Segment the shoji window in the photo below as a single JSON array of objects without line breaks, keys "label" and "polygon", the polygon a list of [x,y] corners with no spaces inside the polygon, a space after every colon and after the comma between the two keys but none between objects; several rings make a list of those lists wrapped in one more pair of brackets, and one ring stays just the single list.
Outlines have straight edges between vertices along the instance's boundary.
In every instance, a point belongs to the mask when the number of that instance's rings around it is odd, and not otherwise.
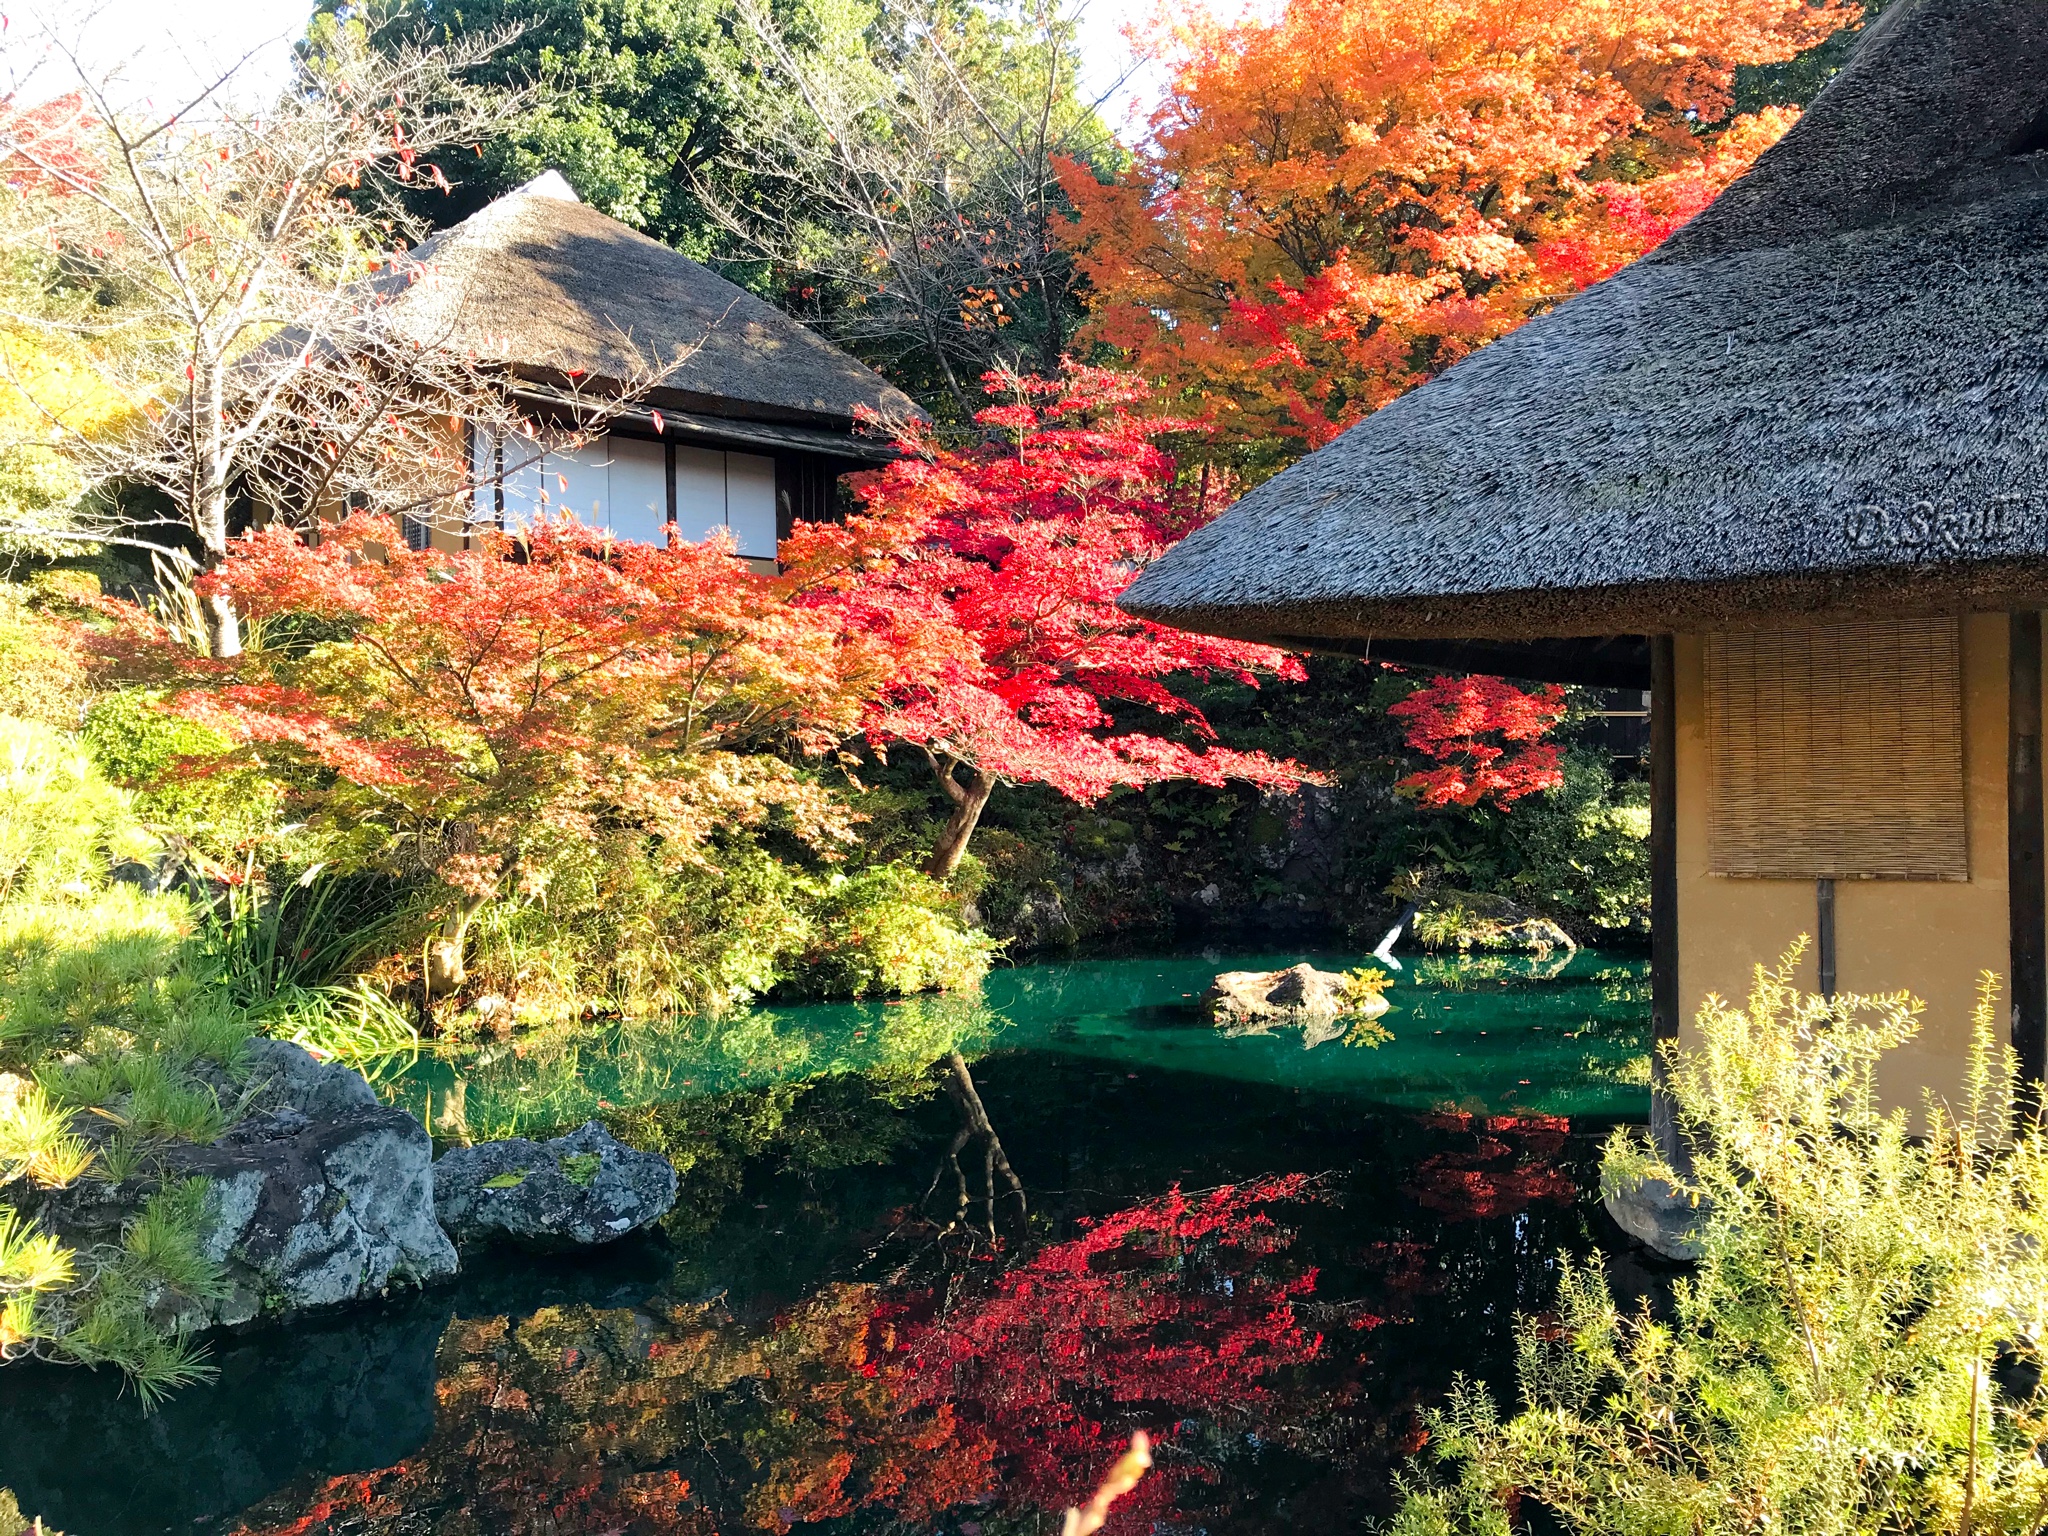
[{"label": "shoji window", "polygon": [[731,531],[739,556],[774,559],[777,546],[775,467],[772,457],[720,450],[679,446],[675,448],[676,519],[684,537],[696,541],[721,528]]},{"label": "shoji window", "polygon": [[1796,630],[1712,634],[1706,640],[1710,868],[1717,874],[1770,878],[1967,880],[1968,869],[1962,746],[1962,690],[1959,622],[1953,618],[1877,620]]},{"label": "shoji window", "polygon": [[[486,432],[473,434],[474,469],[479,482],[503,473],[503,524],[517,528],[537,514],[572,512],[589,526],[606,528],[621,539],[662,542],[671,509],[684,539],[699,541],[718,529],[729,530],[742,557],[774,559],[777,545],[776,469],[772,457],[607,435],[577,449],[541,452],[532,440],[513,437],[500,448]],[[478,521],[495,522],[499,516],[499,488],[484,483],[476,497]]]},{"label": "shoji window", "polygon": [[609,489],[611,498],[604,524],[620,539],[651,543],[665,542],[668,517],[666,449],[664,444],[637,439],[613,436],[606,439],[609,449]]}]

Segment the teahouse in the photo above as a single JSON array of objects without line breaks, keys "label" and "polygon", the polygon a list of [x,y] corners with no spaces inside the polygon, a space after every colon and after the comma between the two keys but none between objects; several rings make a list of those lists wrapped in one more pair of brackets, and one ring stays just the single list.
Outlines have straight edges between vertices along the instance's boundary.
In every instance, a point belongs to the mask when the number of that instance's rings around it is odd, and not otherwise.
[{"label": "teahouse", "polygon": [[1463,362],[1271,480],[1143,573],[1125,605],[1154,620],[1218,634],[1550,679],[1652,687],[1653,1014],[1660,1038],[1677,1034],[1708,992],[1743,996],[1751,968],[1806,932],[1805,984],[1825,992],[1909,989],[1928,1004],[1921,1035],[1883,1086],[1897,1103],[1957,1087],[1979,972],[2003,976],[2023,1069],[2042,1076],[2048,979],[2043,882],[2041,619],[2048,596],[2048,7],[2039,0],[1894,0],[1795,128],[1702,214],[1653,254]]},{"label": "teahouse", "polygon": [[[600,397],[645,373],[649,360],[683,359],[583,445],[537,458],[532,444],[507,445],[473,429],[468,449],[479,486],[473,521],[515,526],[543,504],[628,539],[659,541],[671,521],[692,541],[721,526],[730,529],[740,556],[770,561],[794,519],[832,516],[838,476],[894,456],[886,439],[856,433],[858,409],[892,420],[918,414],[913,402],[868,368],[794,319],[676,251],[583,204],[559,173],[550,171],[420,245],[413,258],[433,281],[413,284],[402,301],[402,324],[443,344],[505,367],[514,394],[537,420],[574,421],[576,397]],[[416,541],[459,548],[465,529],[448,517],[414,525]]]}]

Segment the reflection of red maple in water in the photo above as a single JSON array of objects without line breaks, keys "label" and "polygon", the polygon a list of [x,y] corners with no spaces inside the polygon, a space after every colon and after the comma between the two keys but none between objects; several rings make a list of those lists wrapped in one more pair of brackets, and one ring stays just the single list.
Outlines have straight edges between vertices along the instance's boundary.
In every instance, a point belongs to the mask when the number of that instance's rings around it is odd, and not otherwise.
[{"label": "reflection of red maple in water", "polygon": [[[549,1529],[559,1536],[707,1536],[748,1526],[772,1531],[876,1508],[922,1524],[949,1508],[990,1501],[1054,1511],[1084,1498],[1137,1426],[1169,1434],[1186,1418],[1237,1418],[1271,1407],[1266,1378],[1319,1356],[1323,1338],[1300,1325],[1295,1301],[1314,1292],[1316,1272],[1286,1258],[1294,1239],[1263,1207],[1312,1197],[1308,1180],[1296,1174],[1187,1196],[1179,1190],[1103,1219],[1004,1273],[910,1293],[867,1285],[827,1284],[756,1336],[707,1305],[676,1307],[649,1334],[649,1312],[547,1307],[524,1319],[456,1320],[443,1340],[436,1433],[421,1453],[386,1469],[303,1485],[248,1512],[237,1536],[327,1536],[340,1531]],[[1108,1531],[1136,1532],[1173,1512],[1179,1487],[1212,1476],[1194,1457],[1169,1455],[1113,1512]],[[720,1476],[684,1476],[675,1463],[702,1445]]]},{"label": "reflection of red maple in water", "polygon": [[1509,1215],[1537,1202],[1568,1204],[1578,1193],[1573,1179],[1556,1161],[1569,1135],[1569,1122],[1561,1117],[1538,1115],[1482,1117],[1464,1113],[1440,1113],[1422,1117],[1427,1124],[1439,1129],[1472,1132],[1477,1140],[1471,1150],[1435,1154],[1419,1162],[1404,1189],[1421,1204],[1458,1221]]},{"label": "reflection of red maple in water", "polygon": [[[1084,1233],[997,1277],[980,1296],[929,1317],[904,1308],[908,1396],[916,1402],[950,1401],[963,1426],[993,1441],[1013,1494],[1049,1510],[1078,1502],[1121,1449],[1132,1426],[1165,1436],[1185,1417],[1226,1417],[1259,1409],[1269,1401],[1263,1378],[1282,1367],[1305,1364],[1321,1352],[1323,1336],[1303,1330],[1294,1303],[1315,1290],[1316,1271],[1272,1264],[1293,1241],[1260,1207],[1310,1195],[1308,1180],[1297,1174],[1187,1196],[1178,1190],[1090,1225]],[[1117,1509],[1111,1526],[1136,1531],[1169,1513],[1190,1465],[1167,1458]]]}]

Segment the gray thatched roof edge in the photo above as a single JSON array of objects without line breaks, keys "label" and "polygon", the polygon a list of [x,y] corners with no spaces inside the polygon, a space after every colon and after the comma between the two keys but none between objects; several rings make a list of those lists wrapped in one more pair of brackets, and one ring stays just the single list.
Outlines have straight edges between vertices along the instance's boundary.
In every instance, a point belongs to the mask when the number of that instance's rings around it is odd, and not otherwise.
[{"label": "gray thatched roof edge", "polygon": [[1250,638],[1594,635],[1745,621],[1766,612],[1884,604],[1931,609],[2048,597],[2048,153],[2048,5],[2036,0],[1898,0],[1793,133],[1667,247],[1459,364],[1270,481],[1148,568],[1125,598],[1127,608],[1167,623]]},{"label": "gray thatched roof edge", "polygon": [[552,171],[424,242],[385,282],[406,285],[392,312],[403,330],[435,345],[454,346],[538,380],[616,381],[643,375],[649,365],[680,363],[648,399],[713,414],[850,428],[858,406],[894,420],[922,414],[906,394],[796,320],[672,249],[577,201],[566,182]]}]

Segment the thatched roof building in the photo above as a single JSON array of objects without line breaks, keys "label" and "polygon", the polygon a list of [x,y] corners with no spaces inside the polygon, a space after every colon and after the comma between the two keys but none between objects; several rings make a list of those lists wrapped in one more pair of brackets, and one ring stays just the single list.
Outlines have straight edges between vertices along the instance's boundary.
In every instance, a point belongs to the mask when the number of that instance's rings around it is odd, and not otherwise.
[{"label": "thatched roof building", "polygon": [[[1978,976],[2006,977],[2012,1042],[2027,1077],[2048,1078],[2048,814],[2044,814],[2042,621],[2048,602],[2048,4],[2041,0],[1893,0],[1797,127],[1663,248],[1447,371],[1270,481],[1159,560],[1130,588],[1125,605],[1161,622],[1235,636],[1568,680],[1589,661],[1626,668],[1639,655],[1651,686],[1652,1015],[1659,1038],[1673,1038],[1709,995],[1746,996],[1751,970],[1808,933],[1803,984],[1821,993],[1908,991],[1928,1004],[1921,1033],[1890,1059],[1880,1087],[1904,1107],[1961,1088]],[[1643,1236],[1689,1219],[1686,1209],[1637,1205],[1616,1212]]]},{"label": "thatched roof building", "polygon": [[888,457],[886,442],[853,435],[857,407],[893,420],[920,414],[912,400],[869,368],[789,316],[671,248],[582,203],[559,173],[550,171],[421,244],[396,276],[409,285],[395,309],[406,330],[500,363],[541,392],[575,372],[582,389],[595,390],[683,361],[641,399],[688,435],[694,427],[776,448],[811,448],[869,460]]},{"label": "thatched roof building", "polygon": [[1802,120],[1720,199],[1654,253],[1471,357],[1274,478],[1147,570],[1125,599],[1135,612],[1187,628],[1290,644],[1404,637],[1508,638],[1607,635],[1741,623],[1762,614],[1849,608],[1925,612],[2033,598],[2048,567],[2048,5],[2038,0],[1893,0]]},{"label": "thatched roof building", "polygon": [[406,519],[415,544],[462,549],[479,526],[515,527],[538,515],[568,513],[621,539],[660,542],[673,526],[688,540],[723,531],[741,556],[769,569],[795,521],[834,518],[843,509],[839,477],[895,457],[888,433],[863,429],[861,412],[891,423],[923,414],[908,396],[802,324],[690,259],[580,202],[564,178],[552,170],[433,237],[373,279],[388,297],[389,324],[403,338],[503,367],[507,388],[543,430],[503,440],[475,424],[465,429],[470,486],[459,503]]}]

